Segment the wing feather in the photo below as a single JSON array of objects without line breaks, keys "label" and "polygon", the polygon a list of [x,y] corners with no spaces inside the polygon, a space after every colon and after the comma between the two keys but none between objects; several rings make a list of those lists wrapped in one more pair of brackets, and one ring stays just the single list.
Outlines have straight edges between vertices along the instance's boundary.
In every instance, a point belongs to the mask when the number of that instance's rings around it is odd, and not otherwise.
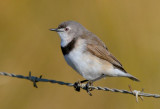
[{"label": "wing feather", "polygon": [[91,44],[88,44],[87,47],[88,51],[89,51],[94,55],[98,57],[111,63],[112,65],[113,63],[113,66],[121,70],[122,70],[122,71],[127,73],[122,66],[122,64],[110,53],[107,49],[102,46],[95,45]]},{"label": "wing feather", "polygon": [[96,56],[111,63],[112,65],[118,69],[120,69],[122,71],[127,73],[124,69],[122,65],[118,60],[118,59],[115,58],[108,50],[105,44],[95,35],[91,33],[87,33],[89,34],[81,37],[82,38],[88,39],[85,41],[87,41],[86,44],[87,42],[87,47],[88,51],[91,51],[89,52]]}]

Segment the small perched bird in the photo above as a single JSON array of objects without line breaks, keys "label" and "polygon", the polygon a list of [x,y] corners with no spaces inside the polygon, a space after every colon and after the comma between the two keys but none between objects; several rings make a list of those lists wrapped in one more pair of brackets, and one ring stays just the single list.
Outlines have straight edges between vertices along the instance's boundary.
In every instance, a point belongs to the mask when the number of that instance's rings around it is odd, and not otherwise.
[{"label": "small perched bird", "polygon": [[65,59],[70,66],[87,80],[80,81],[82,82],[80,83],[88,81],[92,82],[100,79],[104,77],[127,77],[135,81],[139,81],[137,78],[126,72],[122,65],[109,51],[105,44],[94,34],[81,25],[81,24],[74,21],[67,21],[62,23],[55,29],[49,29],[58,33],[61,39],[61,48]]}]

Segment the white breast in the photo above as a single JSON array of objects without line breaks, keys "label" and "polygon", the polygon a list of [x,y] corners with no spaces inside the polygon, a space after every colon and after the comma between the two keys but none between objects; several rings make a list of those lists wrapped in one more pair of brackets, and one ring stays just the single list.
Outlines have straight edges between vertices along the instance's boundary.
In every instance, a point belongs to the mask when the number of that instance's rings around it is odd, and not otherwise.
[{"label": "white breast", "polygon": [[64,56],[66,61],[67,61],[67,63],[81,75],[88,80],[93,80],[101,76],[103,71],[103,70],[102,66],[103,67],[102,63],[99,58],[97,58],[89,53],[89,52],[86,51],[86,47],[85,40],[83,39],[78,39],[74,49],[67,55]]}]

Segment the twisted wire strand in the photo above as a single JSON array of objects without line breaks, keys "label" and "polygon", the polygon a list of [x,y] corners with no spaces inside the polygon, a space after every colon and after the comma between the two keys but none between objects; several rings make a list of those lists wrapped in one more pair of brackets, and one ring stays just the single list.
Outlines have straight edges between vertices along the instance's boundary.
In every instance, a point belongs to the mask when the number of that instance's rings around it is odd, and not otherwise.
[{"label": "twisted wire strand", "polygon": [[[13,77],[24,79],[26,79],[32,81],[34,86],[35,87],[37,88],[38,87],[36,83],[39,82],[45,82],[56,83],[60,85],[64,85],[72,87],[74,87],[74,84],[61,81],[46,79],[42,78],[42,76],[38,77],[34,76],[31,76],[31,72],[29,72],[29,76],[17,75],[11,73],[1,72],[0,71],[0,75],[8,76]],[[114,89],[115,88],[111,89],[113,88],[104,87],[96,86],[98,87],[93,86],[89,86],[90,89],[102,90],[104,91],[117,92],[126,94],[130,94],[136,96],[136,100],[138,103],[138,97],[143,97],[141,96],[148,97],[160,98],[160,95],[159,94],[155,94],[145,93],[142,91],[143,92],[136,90],[130,91],[126,90]],[[86,88],[86,84],[79,84],[80,88],[86,90],[87,90]]]}]

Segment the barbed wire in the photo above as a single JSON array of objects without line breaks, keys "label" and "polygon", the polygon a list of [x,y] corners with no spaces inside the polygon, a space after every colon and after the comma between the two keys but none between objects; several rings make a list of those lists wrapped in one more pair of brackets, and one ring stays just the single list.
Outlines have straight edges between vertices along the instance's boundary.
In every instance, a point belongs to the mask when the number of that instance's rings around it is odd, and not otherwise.
[{"label": "barbed wire", "polygon": [[[87,91],[89,95],[92,95],[89,90],[94,90],[92,89],[107,91],[113,92],[117,92],[126,94],[130,94],[136,96],[136,100],[138,103],[138,97],[142,98],[140,99],[143,100],[143,97],[141,96],[148,97],[160,98],[160,95],[158,94],[154,94],[146,93],[142,92],[144,91],[142,88],[142,91],[134,90],[133,91],[130,85],[129,87],[130,91],[126,90],[114,89],[106,87],[102,87],[98,86],[97,87],[93,86],[89,86],[85,84],[79,84],[81,83],[77,84],[79,88],[83,89]],[[72,87],[75,87],[75,84],[65,82],[61,81],[46,79],[42,78],[42,74],[40,77],[32,76],[30,71],[29,73],[29,76],[17,75],[10,73],[4,72],[0,72],[0,75],[8,76],[13,77],[24,79],[29,80],[32,82],[33,82],[33,86],[37,88],[38,88],[37,84],[35,83],[40,82],[45,82],[56,83],[60,85],[64,85]]]}]

